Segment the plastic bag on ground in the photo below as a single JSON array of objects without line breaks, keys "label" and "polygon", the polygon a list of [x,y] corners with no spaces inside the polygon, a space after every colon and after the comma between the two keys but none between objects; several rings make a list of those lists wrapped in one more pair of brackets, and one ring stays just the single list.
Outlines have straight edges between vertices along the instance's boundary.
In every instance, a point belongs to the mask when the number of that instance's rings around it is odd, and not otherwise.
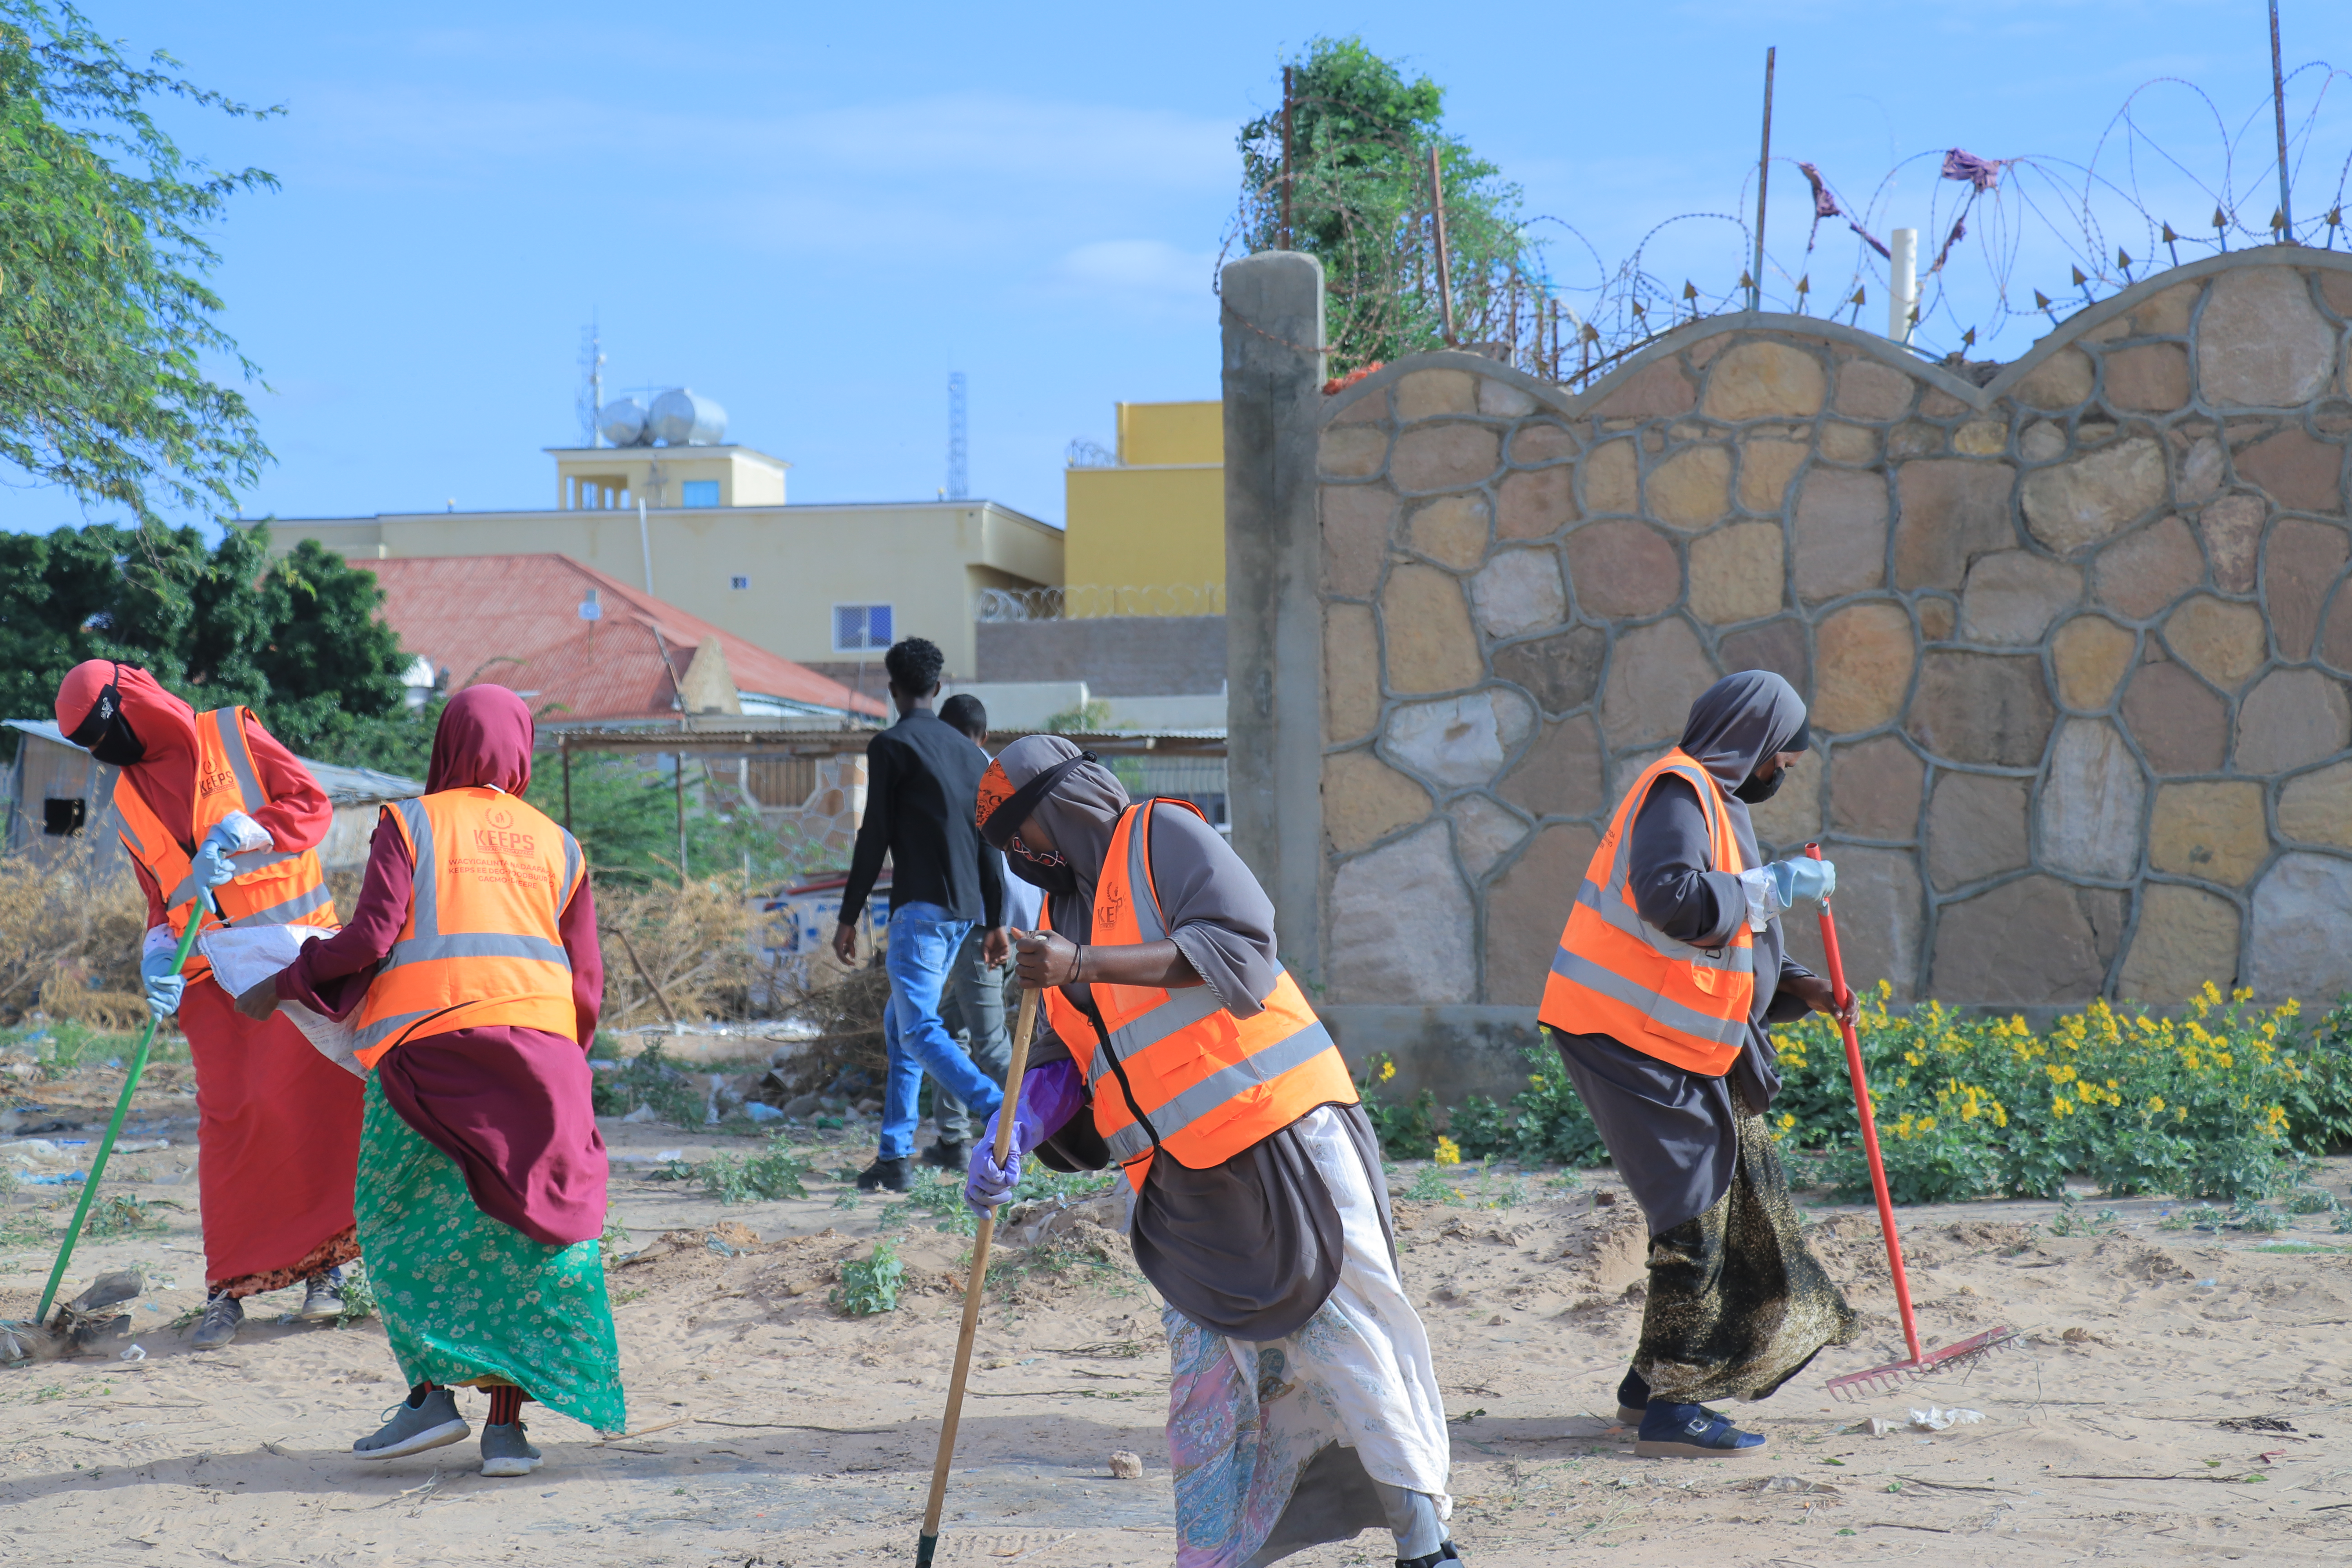
[{"label": "plastic bag on ground", "polygon": [[1981,1423],[1985,1419],[1982,1412],[1969,1409],[1944,1409],[1931,1405],[1926,1411],[1913,1409],[1910,1413],[1910,1424],[1916,1430],[1944,1431],[1954,1426]]}]

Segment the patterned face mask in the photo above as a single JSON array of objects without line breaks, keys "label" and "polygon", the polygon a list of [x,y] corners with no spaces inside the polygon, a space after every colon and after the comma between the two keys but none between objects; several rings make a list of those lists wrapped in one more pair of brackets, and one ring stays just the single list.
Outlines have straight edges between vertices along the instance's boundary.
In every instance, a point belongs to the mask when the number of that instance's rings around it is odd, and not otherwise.
[{"label": "patterned face mask", "polygon": [[1006,863],[1013,874],[1051,895],[1068,895],[1077,892],[1077,880],[1074,870],[1058,851],[1039,852],[1030,849],[1016,833],[1008,839],[1007,847],[1012,852]]}]

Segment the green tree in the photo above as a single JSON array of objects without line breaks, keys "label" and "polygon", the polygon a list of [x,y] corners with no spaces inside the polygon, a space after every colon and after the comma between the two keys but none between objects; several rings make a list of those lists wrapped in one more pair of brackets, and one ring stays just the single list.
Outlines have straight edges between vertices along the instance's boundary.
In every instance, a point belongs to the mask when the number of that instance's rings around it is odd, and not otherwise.
[{"label": "green tree", "polygon": [[[1318,256],[1327,272],[1327,333],[1338,374],[1446,344],[1428,168],[1433,147],[1440,159],[1456,343],[1527,339],[1541,299],[1540,258],[1521,226],[1521,190],[1442,126],[1444,89],[1425,76],[1412,77],[1355,38],[1316,37],[1292,60],[1288,247]],[[1246,123],[1238,137],[1244,169],[1239,238],[1245,251],[1284,248],[1284,124],[1278,110]]]},{"label": "green tree", "polygon": [[399,678],[407,661],[394,630],[376,616],[384,595],[372,575],[309,541],[278,563],[269,562],[266,527],[231,527],[210,547],[194,528],[89,526],[40,535],[0,534],[0,712],[8,717],[47,717],[65,671],[85,658],[112,658],[142,666],[201,709],[244,703],[288,746],[320,760],[420,773],[429,749],[431,715],[410,713]]},{"label": "green tree", "polygon": [[[583,752],[571,763],[571,827],[598,880],[635,884],[676,880],[678,856],[676,784],[669,757],[659,753],[646,759]],[[697,761],[687,763],[687,865],[696,878],[748,869],[752,889],[772,888],[792,876],[817,868],[825,859],[819,848],[772,833],[740,793]],[[543,752],[536,760],[526,800],[560,823],[566,818],[561,759]]]},{"label": "green tree", "polygon": [[151,522],[158,498],[184,509],[227,511],[269,457],[246,398],[204,374],[204,356],[233,357],[249,380],[258,373],[215,321],[223,303],[203,281],[218,259],[205,237],[237,193],[276,187],[276,179],[262,170],[217,171],[185,157],[146,111],[151,100],[171,98],[237,118],[266,119],[281,111],[242,104],[182,79],[172,58],[156,52],[144,67],[132,65],[72,6],[37,0],[0,0],[0,458],[89,500],[112,501]]}]

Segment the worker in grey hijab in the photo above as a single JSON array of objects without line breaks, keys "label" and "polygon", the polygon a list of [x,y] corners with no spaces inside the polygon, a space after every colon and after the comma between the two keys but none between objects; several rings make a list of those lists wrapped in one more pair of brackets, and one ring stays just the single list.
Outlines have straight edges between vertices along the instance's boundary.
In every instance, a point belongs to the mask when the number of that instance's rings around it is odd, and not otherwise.
[{"label": "worker in grey hijab", "polygon": [[[1825,898],[1834,887],[1834,866],[1808,858],[1763,864],[1748,807],[1777,794],[1812,745],[1806,711],[1800,695],[1778,674],[1752,669],[1723,678],[1693,702],[1679,746],[1707,771],[1738,840],[1741,872],[1717,872],[1710,844],[1707,808],[1685,777],[1670,773],[1656,779],[1629,827],[1629,890],[1643,922],[1667,937],[1706,949],[1725,946],[1743,923],[1751,931],[1757,983],[1743,1047],[1727,1074],[1714,1078],[1671,1064],[1603,1034],[1573,1034],[1544,1026],[1648,1224],[1655,1273],[1663,1240],[1713,1215],[1749,1162],[1741,1121],[1762,1116],[1781,1087],[1768,1026],[1816,1012],[1842,1016],[1829,984],[1787,957],[1780,914],[1799,899]],[[1651,1396],[1640,1372],[1630,1370],[1619,1394],[1622,1415],[1638,1421]],[[1786,1184],[1775,1166],[1769,1176],[1785,1207]]]}]

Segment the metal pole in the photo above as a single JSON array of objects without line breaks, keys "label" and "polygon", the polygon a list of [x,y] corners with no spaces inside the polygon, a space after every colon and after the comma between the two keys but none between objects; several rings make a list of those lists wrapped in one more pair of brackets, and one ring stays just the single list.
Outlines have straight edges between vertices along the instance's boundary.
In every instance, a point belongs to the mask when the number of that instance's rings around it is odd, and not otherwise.
[{"label": "metal pole", "polygon": [[1450,267],[1447,253],[1447,236],[1443,202],[1440,149],[1433,144],[1428,155],[1435,247],[1435,261],[1443,317],[1444,340],[1450,347],[1455,343],[1455,323],[1450,285]]},{"label": "metal pole", "polygon": [[1766,199],[1769,174],[1773,91],[1777,50],[1777,46],[1768,48],[1759,163],[1754,262],[1750,277],[1748,308],[1752,312],[1760,310],[1760,288],[1764,268]]},{"label": "metal pole", "polygon": [[564,738],[559,735],[559,754],[562,776],[563,813],[563,825],[567,832],[572,832],[572,779],[568,746]]},{"label": "metal pole", "polygon": [[1912,318],[1917,295],[1916,259],[1918,231],[1915,228],[1896,228],[1891,235],[1889,321],[1886,336],[1896,342],[1908,343],[1912,333]]},{"label": "metal pole", "polygon": [[650,595],[654,593],[649,535],[649,527],[645,499],[640,493],[637,506],[646,593]]},{"label": "metal pole", "polygon": [[1292,188],[1293,87],[1294,68],[1286,65],[1283,74],[1281,210],[1281,247],[1286,250],[1295,248]]},{"label": "metal pole", "polygon": [[688,862],[684,773],[685,753],[674,753],[677,813],[676,820],[680,888],[684,888],[688,881]]},{"label": "metal pole", "polygon": [[2292,216],[2286,125],[2284,114],[2282,55],[2279,16],[2277,0],[2270,0],[2269,16],[2280,192],[2281,243],[2290,241],[2292,235]]}]

